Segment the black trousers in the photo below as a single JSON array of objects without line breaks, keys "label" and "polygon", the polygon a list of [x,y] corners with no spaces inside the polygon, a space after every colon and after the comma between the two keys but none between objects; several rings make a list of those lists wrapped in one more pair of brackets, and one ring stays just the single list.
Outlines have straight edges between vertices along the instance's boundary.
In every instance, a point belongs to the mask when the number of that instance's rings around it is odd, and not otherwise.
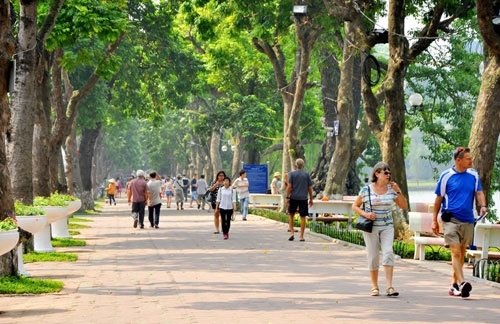
[{"label": "black trousers", "polygon": [[221,225],[223,234],[228,234],[231,224],[231,218],[233,214],[233,210],[232,209],[226,210],[228,209],[219,209],[220,211],[221,220],[222,224]]},{"label": "black trousers", "polygon": [[159,225],[160,209],[162,205],[161,203],[153,206],[148,206],[149,218],[149,219],[151,226],[158,225]]}]

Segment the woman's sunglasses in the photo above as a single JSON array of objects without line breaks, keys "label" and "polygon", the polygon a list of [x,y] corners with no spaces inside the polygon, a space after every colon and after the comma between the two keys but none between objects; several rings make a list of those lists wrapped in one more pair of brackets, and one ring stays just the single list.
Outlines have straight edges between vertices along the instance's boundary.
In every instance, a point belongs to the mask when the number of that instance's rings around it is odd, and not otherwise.
[{"label": "woman's sunglasses", "polygon": [[391,175],[391,172],[389,171],[382,171],[384,172],[380,172],[386,175]]}]

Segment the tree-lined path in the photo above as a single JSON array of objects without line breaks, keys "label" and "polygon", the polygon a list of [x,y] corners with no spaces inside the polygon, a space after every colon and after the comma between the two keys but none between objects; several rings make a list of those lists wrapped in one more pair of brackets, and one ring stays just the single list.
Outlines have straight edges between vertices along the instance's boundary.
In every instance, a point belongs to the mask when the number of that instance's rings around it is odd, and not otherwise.
[{"label": "tree-lined path", "polygon": [[364,251],[306,231],[306,242],[288,242],[287,225],[252,215],[243,223],[239,214],[232,226],[229,240],[224,241],[221,235],[213,235],[213,214],[187,207],[184,211],[163,208],[159,229],[133,229],[128,207],[123,199],[118,199],[118,206],[106,206],[101,215],[86,217],[93,220],[90,229],[82,229],[78,238],[87,240],[87,246],[63,249],[79,254],[79,260],[74,263],[26,263],[26,268],[34,277],[61,280],[66,284],[61,293],[37,296],[1,296],[0,323],[104,323],[109,324],[118,323],[316,323],[385,323],[430,322],[497,323],[500,316],[498,305],[499,287],[494,284],[474,280],[471,298],[465,300],[448,296],[449,266],[445,263],[430,261],[422,263],[404,260],[396,261],[394,285],[402,293],[400,298],[369,297],[370,287]]}]

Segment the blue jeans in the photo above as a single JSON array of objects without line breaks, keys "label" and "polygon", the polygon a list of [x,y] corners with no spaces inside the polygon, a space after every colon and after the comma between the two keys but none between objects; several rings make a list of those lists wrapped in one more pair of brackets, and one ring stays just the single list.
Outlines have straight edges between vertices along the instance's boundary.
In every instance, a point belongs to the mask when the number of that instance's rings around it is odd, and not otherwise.
[{"label": "blue jeans", "polygon": [[240,209],[242,216],[243,219],[247,219],[246,218],[248,214],[248,209],[249,199],[248,197],[246,198],[240,198],[239,201],[240,205]]}]

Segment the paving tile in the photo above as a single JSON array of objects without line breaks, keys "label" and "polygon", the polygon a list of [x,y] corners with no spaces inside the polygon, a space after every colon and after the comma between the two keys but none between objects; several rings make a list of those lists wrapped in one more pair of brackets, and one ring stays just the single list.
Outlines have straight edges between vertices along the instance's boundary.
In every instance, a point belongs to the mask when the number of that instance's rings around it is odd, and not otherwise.
[{"label": "paving tile", "polygon": [[[444,262],[405,260],[397,260],[394,275],[394,285],[402,295],[397,298],[369,297],[370,284],[364,252],[361,248],[306,231],[306,242],[288,241],[287,225],[250,214],[246,223],[238,215],[232,224],[229,239],[224,241],[221,235],[213,234],[213,215],[204,211],[189,208],[180,211],[163,208],[161,212],[160,229],[133,229],[128,205],[123,198],[117,200],[117,206],[106,205],[101,215],[84,217],[92,220],[91,228],[81,230],[77,238],[86,240],[87,246],[55,250],[75,252],[79,255],[78,261],[71,263],[29,263],[24,266],[33,277],[62,280],[66,287],[58,294],[19,296],[1,296],[0,323],[90,324],[188,324],[233,323],[237,324],[274,323],[376,323],[425,323],[432,322],[497,323],[500,316],[500,285],[471,277],[471,269],[466,270],[473,286],[471,297],[465,300],[447,296],[452,267]],[[381,290],[385,290],[383,270],[379,278]]]}]

